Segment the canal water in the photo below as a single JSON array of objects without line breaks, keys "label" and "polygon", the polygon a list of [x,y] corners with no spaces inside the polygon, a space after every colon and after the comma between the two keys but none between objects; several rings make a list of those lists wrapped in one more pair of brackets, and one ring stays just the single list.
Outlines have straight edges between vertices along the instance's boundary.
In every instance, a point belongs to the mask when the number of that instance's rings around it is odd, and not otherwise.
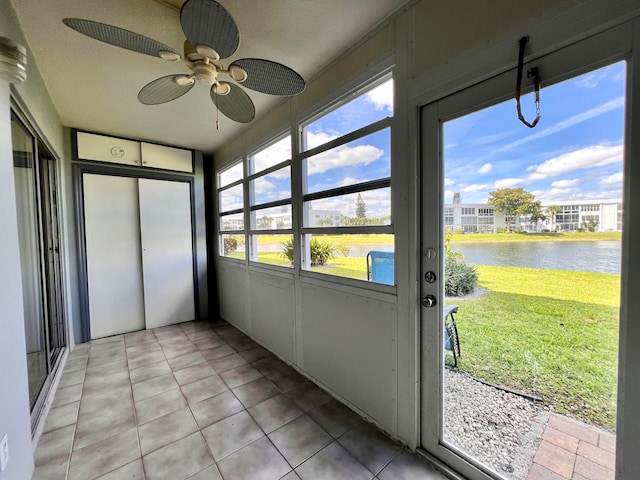
[{"label": "canal water", "polygon": [[584,271],[604,273],[620,273],[621,257],[621,245],[619,241],[564,241],[558,242],[547,241],[543,242],[507,242],[485,243],[460,243],[451,245],[453,250],[463,254],[467,262],[478,265],[505,266],[512,266],[536,268]]},{"label": "canal water", "polygon": [[[463,254],[468,263],[479,265],[526,267],[533,268],[585,271],[604,273],[620,273],[621,255],[621,245],[619,241],[530,241],[526,242],[464,243],[455,243],[451,245],[453,250]],[[358,245],[350,248],[350,257],[364,257],[370,250],[387,251],[393,251],[393,245]]]},{"label": "canal water", "polygon": [[[529,242],[461,243],[455,243],[451,245],[453,250],[463,254],[468,263],[479,265],[527,267],[533,268],[585,271],[604,273],[610,273],[619,274],[621,261],[621,241],[527,241]],[[349,257],[365,257],[369,251],[393,251],[393,244],[382,245],[378,244],[362,244],[349,247]],[[282,245],[278,244],[261,245],[261,251],[282,251]]]}]

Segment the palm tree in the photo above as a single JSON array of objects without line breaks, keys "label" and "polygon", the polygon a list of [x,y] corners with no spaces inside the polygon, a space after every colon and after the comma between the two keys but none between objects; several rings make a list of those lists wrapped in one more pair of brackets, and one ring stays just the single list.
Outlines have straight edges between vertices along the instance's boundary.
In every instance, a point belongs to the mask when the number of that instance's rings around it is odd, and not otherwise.
[{"label": "palm tree", "polygon": [[556,214],[560,213],[562,210],[561,206],[555,205],[551,205],[545,209],[545,213],[549,215],[551,218],[551,231],[555,231],[555,222]]}]

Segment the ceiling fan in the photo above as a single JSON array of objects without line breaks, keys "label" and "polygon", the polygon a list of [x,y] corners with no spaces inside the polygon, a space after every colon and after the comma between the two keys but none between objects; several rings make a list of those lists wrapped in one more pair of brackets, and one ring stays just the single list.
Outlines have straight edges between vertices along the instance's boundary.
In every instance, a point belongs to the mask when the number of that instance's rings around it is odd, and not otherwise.
[{"label": "ceiling fan", "polygon": [[[286,66],[270,60],[251,58],[235,60],[225,68],[222,61],[235,53],[239,45],[240,37],[238,27],[229,12],[215,0],[186,0],[180,11],[180,22],[186,38],[184,45],[184,57],[168,46],[143,35],[111,25],[84,19],[72,18],[62,19],[65,25],[83,34],[100,41],[129,50],[172,61],[182,61],[191,70],[191,74],[175,74],[161,77],[145,85],[138,94],[138,100],[145,105],[162,104],[176,99],[187,93],[196,83],[210,86],[210,95],[213,102],[224,115],[239,123],[249,123],[255,118],[255,107],[250,97],[238,85],[266,94],[288,96],[301,93],[305,87],[305,81],[298,73]],[[222,75],[236,83],[219,79]]]}]

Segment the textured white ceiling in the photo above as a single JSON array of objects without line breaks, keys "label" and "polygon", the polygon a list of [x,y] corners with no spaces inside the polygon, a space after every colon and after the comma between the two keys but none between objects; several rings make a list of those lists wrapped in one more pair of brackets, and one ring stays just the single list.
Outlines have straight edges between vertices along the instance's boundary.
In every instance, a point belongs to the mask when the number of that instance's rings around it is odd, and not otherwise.
[{"label": "textured white ceiling", "polygon": [[[131,30],[166,44],[181,52],[184,39],[179,20],[179,8],[184,0],[11,0],[33,55],[63,124],[75,128],[199,149],[209,153],[238,134],[246,125],[235,123],[220,114],[220,132],[215,129],[216,112],[205,86],[196,85],[189,93],[170,103],[153,106],[141,105],[137,99],[139,89],[156,78],[174,73],[190,73],[182,63],[171,63],[109,45],[84,36],[65,26],[61,19],[69,17],[83,18]],[[273,60],[290,66],[307,80],[408,0],[219,0],[236,20],[240,33],[240,49],[230,60],[251,57]],[[255,104],[258,117],[282,99],[247,90]]]}]

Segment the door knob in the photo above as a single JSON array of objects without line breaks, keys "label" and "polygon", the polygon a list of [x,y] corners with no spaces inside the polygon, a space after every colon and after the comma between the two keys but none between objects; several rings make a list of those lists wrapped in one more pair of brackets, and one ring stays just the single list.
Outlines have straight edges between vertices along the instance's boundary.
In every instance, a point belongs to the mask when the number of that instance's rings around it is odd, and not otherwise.
[{"label": "door knob", "polygon": [[422,300],[422,306],[427,308],[435,306],[437,304],[437,300],[435,296],[430,294],[425,296]]}]

